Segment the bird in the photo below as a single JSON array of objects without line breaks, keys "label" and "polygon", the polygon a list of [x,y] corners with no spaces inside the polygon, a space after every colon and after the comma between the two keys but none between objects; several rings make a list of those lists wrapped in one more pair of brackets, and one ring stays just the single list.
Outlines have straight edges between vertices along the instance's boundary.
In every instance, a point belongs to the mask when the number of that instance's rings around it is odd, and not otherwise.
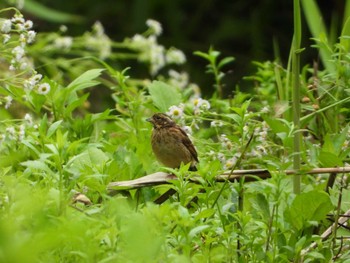
[{"label": "bird", "polygon": [[173,120],[167,114],[161,113],[156,113],[151,117],[146,120],[153,124],[153,129],[151,137],[151,143],[152,149],[156,157],[160,163],[167,167],[172,168],[179,168],[181,165],[181,163],[186,164],[190,163],[189,171],[195,171],[197,170],[196,166],[199,162],[197,152],[192,142],[184,130]]}]

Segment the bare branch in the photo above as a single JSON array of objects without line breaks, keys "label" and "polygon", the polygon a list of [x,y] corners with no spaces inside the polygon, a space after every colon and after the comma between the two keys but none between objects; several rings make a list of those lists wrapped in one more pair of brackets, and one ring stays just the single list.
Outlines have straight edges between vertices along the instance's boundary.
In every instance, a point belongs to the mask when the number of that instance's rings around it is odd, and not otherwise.
[{"label": "bare branch", "polygon": [[[179,180],[175,175],[163,172],[158,172],[153,174],[147,175],[143,177],[132,180],[115,182],[111,182],[107,187],[109,191],[138,189],[143,187],[167,184],[171,183],[171,180]],[[271,173],[267,170],[263,169],[256,169],[252,170],[236,170],[232,172],[226,172],[218,176],[214,179],[218,182],[223,182],[228,181],[233,182],[238,180],[244,177],[246,182],[259,180],[263,180],[271,177]],[[350,167],[339,167],[335,168],[318,168],[310,170],[301,171],[289,170],[279,172],[289,175],[297,174],[304,175],[335,173],[335,174],[344,173],[350,173]],[[193,176],[188,180],[195,182],[200,182],[201,178]]]}]

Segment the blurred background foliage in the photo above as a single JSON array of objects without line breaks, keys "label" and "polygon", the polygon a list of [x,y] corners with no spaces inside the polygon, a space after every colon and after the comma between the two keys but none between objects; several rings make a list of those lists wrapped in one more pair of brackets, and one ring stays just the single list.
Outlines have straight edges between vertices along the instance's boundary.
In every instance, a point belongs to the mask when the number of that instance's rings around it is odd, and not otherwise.
[{"label": "blurred background foliage", "polygon": [[[226,69],[228,73],[225,79],[226,86],[225,95],[231,95],[237,85],[244,91],[249,91],[253,84],[247,81],[242,80],[243,77],[255,73],[256,67],[251,61],[279,60],[285,67],[288,59],[293,29],[293,1],[263,0],[218,1],[210,0],[196,1],[180,0],[174,1],[152,0],[139,0],[127,1],[105,0],[101,1],[85,0],[76,1],[62,0],[58,1],[46,0],[5,0],[0,3],[1,8],[13,5],[23,5],[22,11],[27,18],[33,20],[38,32],[58,31],[59,26],[63,24],[67,26],[69,35],[78,36],[89,30],[95,21],[100,21],[105,28],[106,34],[115,41],[121,41],[126,37],[131,37],[136,33],[145,31],[145,21],[149,18],[157,20],[163,25],[163,33],[159,40],[166,46],[174,46],[184,51],[188,61],[184,69],[190,73],[192,82],[198,83],[205,95],[212,87],[212,78],[208,75],[203,75],[203,70],[206,62],[192,53],[195,51],[207,51],[211,45],[217,50],[221,51],[223,56],[232,56],[236,58],[234,63],[230,64]],[[319,0],[317,2],[326,24],[330,32],[339,32],[342,25],[344,6],[344,0]],[[304,38],[301,46],[306,48],[303,54],[302,64],[312,64],[314,60],[318,60],[317,50],[312,48],[311,34],[307,30],[307,26],[302,27],[306,29],[303,33]],[[134,75],[139,75],[137,71],[147,71],[137,65],[125,65],[131,66]]]}]

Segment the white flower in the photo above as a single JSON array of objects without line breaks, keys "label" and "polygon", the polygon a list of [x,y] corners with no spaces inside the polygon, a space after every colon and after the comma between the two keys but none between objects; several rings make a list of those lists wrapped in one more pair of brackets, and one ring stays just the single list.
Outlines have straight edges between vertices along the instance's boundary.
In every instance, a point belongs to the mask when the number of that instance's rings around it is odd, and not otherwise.
[{"label": "white flower", "polygon": [[149,41],[148,40],[148,39],[143,36],[139,34],[137,34],[133,36],[131,40],[132,44],[136,47],[140,48],[141,47],[147,46]]},{"label": "white flower", "polygon": [[227,138],[226,134],[221,134],[219,138],[220,141],[223,148],[224,147],[230,149],[234,146],[233,145],[230,139],[228,138]]},{"label": "white flower", "polygon": [[24,24],[25,29],[27,29],[27,30],[32,28],[33,26],[33,22],[31,20],[27,20]]},{"label": "white flower", "polygon": [[205,100],[201,98],[196,98],[193,100],[193,104],[196,110],[197,109],[201,109],[206,110],[210,109],[210,105],[209,101]]},{"label": "white flower", "polygon": [[188,83],[188,78],[189,80],[188,74],[185,72],[180,73],[174,70],[169,70],[169,72],[168,73],[171,78],[169,81],[172,86],[178,87],[182,89],[186,87]]},{"label": "white flower", "polygon": [[164,51],[164,47],[159,45],[155,45],[151,47],[150,54],[151,72],[152,75],[155,75],[165,64]]},{"label": "white flower", "polygon": [[28,68],[28,63],[22,60],[20,63],[19,68],[20,70],[24,70]]},{"label": "white flower", "polygon": [[217,158],[221,163],[225,163],[226,162],[226,158],[224,154],[223,153],[219,153],[217,154]]},{"label": "white flower", "polygon": [[210,125],[212,127],[221,127],[225,124],[220,120],[215,120],[211,122]]},{"label": "white flower", "polygon": [[32,30],[30,30],[29,32],[28,30],[27,37],[27,43],[29,43],[29,44],[34,42],[36,36],[36,32]]},{"label": "white flower", "polygon": [[24,117],[24,121],[25,120],[30,124],[34,123],[33,122],[33,119],[31,115],[32,114],[26,113]]},{"label": "white flower", "polygon": [[25,53],[24,49],[22,49],[24,48],[20,46],[16,46],[12,51],[12,54],[14,54],[16,59],[16,61],[20,61],[24,55]]},{"label": "white flower", "polygon": [[102,23],[100,21],[96,21],[92,27],[92,30],[95,36],[100,37],[104,35],[104,29]]},{"label": "white flower", "polygon": [[40,84],[38,87],[37,93],[43,95],[45,95],[49,93],[51,87],[50,86],[48,83],[42,83],[44,84]]},{"label": "white flower", "polygon": [[10,20],[14,23],[19,24],[24,24],[25,21],[22,15],[20,14],[15,14],[13,18]]},{"label": "white flower", "polygon": [[166,60],[168,64],[174,63],[175,64],[184,64],[186,62],[186,58],[184,54],[181,50],[174,48],[170,49],[166,52]]},{"label": "white flower", "polygon": [[234,157],[232,158],[231,158],[227,160],[226,161],[224,165],[224,169],[232,169],[234,166],[237,160],[237,159],[238,158]]},{"label": "white flower", "polygon": [[37,83],[42,79],[42,75],[41,74],[37,74],[28,79],[24,81],[24,87],[27,89],[32,90]]},{"label": "white flower", "polygon": [[261,110],[261,113],[269,113],[270,112],[270,108],[268,106],[264,106]]},{"label": "white flower", "polygon": [[19,140],[22,141],[25,137],[25,125],[21,124],[19,127],[19,133],[18,131]]},{"label": "white flower", "polygon": [[249,126],[245,124],[243,128],[243,131],[247,133],[248,131],[249,133]]},{"label": "white flower", "polygon": [[5,105],[5,109],[7,109],[11,106],[13,98],[10,96],[6,96],[5,99],[6,104]]},{"label": "white flower", "polygon": [[192,128],[189,126],[184,126],[181,128],[186,134],[191,135],[192,133]]},{"label": "white flower", "polygon": [[8,127],[7,126],[6,131],[10,136],[11,139],[15,137],[16,133],[15,128],[11,126],[12,127]]},{"label": "white flower", "polygon": [[177,119],[181,118],[183,115],[183,107],[180,106],[180,107],[174,105],[170,107],[167,113],[170,117]]},{"label": "white flower", "polygon": [[21,34],[20,35],[19,39],[21,43],[25,43],[26,41],[26,37],[23,33]]},{"label": "white flower", "polygon": [[146,21],[146,25],[151,29],[153,33],[157,36],[161,35],[162,31],[162,25],[157,21],[152,19],[149,19]]},{"label": "white flower", "polygon": [[68,36],[64,36],[66,37],[60,37],[55,39],[54,46],[58,49],[63,49],[65,50],[70,49],[73,43],[73,38]]},{"label": "white flower", "polygon": [[42,78],[42,75],[41,74],[37,74],[31,77],[31,78],[35,83],[35,84],[39,82]]},{"label": "white flower", "polygon": [[4,34],[2,35],[3,37],[3,44],[5,44],[10,40],[11,36],[8,34]]},{"label": "white flower", "polygon": [[5,20],[4,20],[1,26],[1,32],[4,33],[9,33],[11,31],[12,25],[12,24],[11,20],[7,19]]},{"label": "white flower", "polygon": [[63,25],[62,24],[59,28],[59,31],[63,33],[67,31],[68,30],[67,26]]},{"label": "white flower", "polygon": [[16,29],[19,31],[25,31],[25,29],[24,24],[20,23],[16,24]]}]

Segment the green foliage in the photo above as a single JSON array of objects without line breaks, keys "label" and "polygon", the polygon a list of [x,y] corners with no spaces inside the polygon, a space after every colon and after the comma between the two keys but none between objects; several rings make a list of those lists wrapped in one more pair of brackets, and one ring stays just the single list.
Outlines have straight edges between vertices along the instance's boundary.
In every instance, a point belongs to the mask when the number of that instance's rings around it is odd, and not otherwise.
[{"label": "green foliage", "polygon": [[181,96],[179,92],[173,87],[163,82],[157,81],[153,81],[148,87],[149,92],[152,100],[154,104],[161,112],[165,112],[173,105],[179,105],[181,101]]},{"label": "green foliage", "polygon": [[223,96],[223,87],[222,80],[225,75],[225,73],[221,71],[224,66],[234,61],[234,57],[226,57],[220,60],[218,60],[219,55],[220,57],[220,52],[215,50],[211,47],[208,52],[209,53],[206,53],[198,51],[194,52],[194,54],[203,58],[209,62],[207,66],[207,73],[213,74],[215,82],[214,87],[216,90],[217,94],[221,99]]},{"label": "green foliage", "polygon": [[[189,82],[187,74],[177,72],[172,67],[184,63],[183,54],[174,48],[167,49],[156,42],[161,30],[156,21],[148,21],[150,30],[118,43],[111,41],[105,34],[100,23],[80,37],[68,38],[53,32],[38,34],[36,42],[29,41],[31,25],[18,10],[11,8],[0,12],[14,14],[13,20],[0,19],[1,39],[0,51],[3,55],[0,74],[0,241],[0,262],[270,262],[329,261],[336,257],[346,260],[349,255],[335,235],[321,243],[321,232],[330,226],[325,219],[331,213],[339,214],[349,210],[350,196],[344,189],[347,182],[339,177],[328,194],[322,190],[326,184],[326,176],[300,175],[301,195],[294,195],[290,177],[284,171],[292,168],[295,155],[300,155],[301,171],[315,167],[342,166],[349,160],[348,91],[346,87],[349,81],[346,41],[331,51],[338,74],[327,70],[313,72],[306,65],[298,74],[301,99],[295,102],[300,109],[300,125],[292,124],[290,71],[275,62],[256,62],[257,74],[246,79],[254,80],[255,94],[242,93],[237,86],[233,98],[224,98],[222,91],[223,67],[234,60],[230,57],[219,60],[220,52],[210,49],[207,53],[195,52],[209,62],[208,71],[214,75],[215,90],[208,99],[203,99],[197,85]],[[198,151],[200,161],[196,174],[201,176],[198,184],[185,179],[194,175],[188,172],[188,164],[174,170],[159,166],[151,152],[150,139],[152,126],[144,120],[157,111],[166,112],[189,133]],[[105,189],[110,182],[135,179],[163,169],[175,173],[180,178],[170,184],[123,192],[113,196]],[[272,173],[272,178],[248,183],[244,178],[234,183],[216,181],[215,177],[226,171],[255,168],[266,169]],[[147,66],[152,77],[133,76],[132,68],[113,67],[114,61]],[[176,189],[177,194],[161,205],[154,205],[153,200],[170,188]],[[301,136],[300,150],[292,149],[296,132]],[[309,253],[304,253],[315,240],[317,246]],[[108,99],[109,106],[103,104],[102,94]],[[160,69],[170,67],[168,76]],[[346,25],[342,34],[347,34],[348,30]]]}]

